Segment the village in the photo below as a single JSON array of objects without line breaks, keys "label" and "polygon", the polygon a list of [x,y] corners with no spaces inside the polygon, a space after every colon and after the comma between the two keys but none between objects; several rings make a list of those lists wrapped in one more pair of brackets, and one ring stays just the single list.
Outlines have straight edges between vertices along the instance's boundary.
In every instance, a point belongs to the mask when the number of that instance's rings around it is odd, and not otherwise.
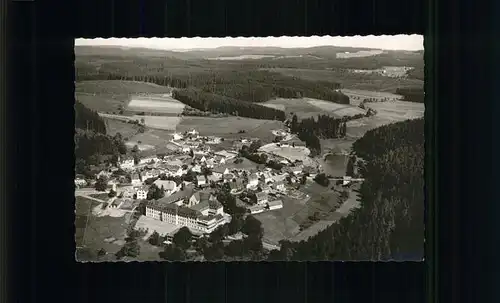
[{"label": "village", "polygon": [[[284,207],[283,197],[298,195],[307,196],[297,190],[300,185],[312,180],[322,171],[321,166],[308,157],[309,150],[287,130],[277,130],[273,131],[279,140],[262,146],[258,138],[246,138],[242,137],[222,146],[224,139],[214,136],[201,136],[197,130],[193,129],[182,133],[174,133],[171,140],[165,143],[170,152],[142,157],[129,155],[120,158],[117,165],[102,170],[90,180],[78,175],[75,179],[76,195],[84,195],[94,191],[108,197],[102,208],[112,211],[117,210],[136,212],[143,205],[143,209],[134,225],[135,230],[145,232],[149,235],[156,231],[164,240],[164,244],[169,244],[178,230],[186,226],[195,237],[208,235],[224,224],[231,222],[231,215],[217,198],[217,193],[224,189],[234,197],[239,208],[252,215],[275,211]],[[278,248],[276,243],[265,243],[270,250]],[[349,177],[340,179],[344,186],[350,183]]]}]

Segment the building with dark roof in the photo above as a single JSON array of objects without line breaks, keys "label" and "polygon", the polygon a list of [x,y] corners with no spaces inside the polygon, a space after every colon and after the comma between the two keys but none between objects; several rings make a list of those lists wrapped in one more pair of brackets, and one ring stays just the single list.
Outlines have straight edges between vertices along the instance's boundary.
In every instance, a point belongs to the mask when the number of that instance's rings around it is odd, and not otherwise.
[{"label": "building with dark roof", "polygon": [[146,216],[172,224],[184,226],[206,233],[209,233],[219,226],[226,223],[224,216],[223,207],[216,199],[213,195],[208,192],[194,192],[191,190],[185,190],[176,193],[171,196],[156,200],[150,201],[146,207]]}]

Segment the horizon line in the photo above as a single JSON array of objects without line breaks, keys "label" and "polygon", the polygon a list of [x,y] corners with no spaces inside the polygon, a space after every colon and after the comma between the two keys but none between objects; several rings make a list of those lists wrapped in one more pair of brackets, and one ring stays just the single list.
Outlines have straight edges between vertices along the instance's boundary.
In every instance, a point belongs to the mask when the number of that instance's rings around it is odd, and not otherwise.
[{"label": "horizon line", "polygon": [[226,47],[243,48],[260,48],[303,49],[328,46],[335,47],[376,49],[383,50],[416,51],[424,50],[423,39],[423,35],[414,35],[350,36],[341,37],[321,36],[299,37],[290,37],[286,36],[278,37],[213,37],[201,38],[203,37],[181,38],[94,38],[92,39],[80,38],[75,39],[75,46],[111,46],[127,48],[141,48],[157,50],[165,50],[177,52],[183,52],[197,50],[208,50]]}]

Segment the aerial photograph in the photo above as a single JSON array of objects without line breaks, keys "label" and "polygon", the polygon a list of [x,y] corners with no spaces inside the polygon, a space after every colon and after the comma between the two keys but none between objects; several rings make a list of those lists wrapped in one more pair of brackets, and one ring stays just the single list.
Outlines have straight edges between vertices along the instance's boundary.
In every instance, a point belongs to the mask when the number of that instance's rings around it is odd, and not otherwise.
[{"label": "aerial photograph", "polygon": [[319,37],[138,38],[75,39],[75,203],[75,259],[80,262],[187,261],[420,261],[424,259],[424,110],[424,45],[422,35]]}]

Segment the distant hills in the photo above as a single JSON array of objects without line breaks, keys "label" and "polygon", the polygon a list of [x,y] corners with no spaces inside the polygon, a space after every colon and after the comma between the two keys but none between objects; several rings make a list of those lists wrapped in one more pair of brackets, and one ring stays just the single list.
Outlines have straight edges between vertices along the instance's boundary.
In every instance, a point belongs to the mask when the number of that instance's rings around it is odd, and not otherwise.
[{"label": "distant hills", "polygon": [[[329,46],[321,46],[305,48],[291,48],[269,47],[242,47],[224,46],[212,49],[199,49],[176,51],[144,48],[112,46],[75,46],[75,52],[76,56],[127,56],[161,57],[181,59],[182,60],[189,60],[193,59],[197,60],[220,57],[233,57],[245,55],[282,56],[303,56],[307,55],[324,59],[335,59],[337,53],[365,51],[376,49]],[[413,54],[416,56],[423,56],[423,51],[412,52],[406,51],[384,51],[384,53],[388,53],[396,55],[403,55],[407,56]]]}]

